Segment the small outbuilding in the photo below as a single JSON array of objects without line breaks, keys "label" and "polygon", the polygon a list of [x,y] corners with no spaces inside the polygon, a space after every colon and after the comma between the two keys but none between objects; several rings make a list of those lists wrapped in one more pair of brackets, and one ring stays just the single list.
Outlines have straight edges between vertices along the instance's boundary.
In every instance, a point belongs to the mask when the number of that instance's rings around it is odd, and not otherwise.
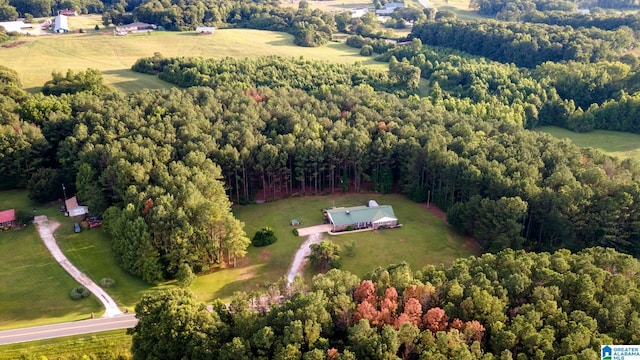
[{"label": "small outbuilding", "polygon": [[215,27],[197,27],[195,31],[199,34],[212,34],[216,31]]},{"label": "small outbuilding", "polygon": [[65,33],[69,32],[69,29],[67,16],[60,14],[55,17],[54,22],[54,32],[57,33]]},{"label": "small outbuilding", "polygon": [[78,199],[74,196],[65,201],[66,211],[67,216],[72,217],[77,216],[81,216],[87,214],[88,214],[88,206],[82,206],[78,204]]},{"label": "small outbuilding", "polygon": [[10,209],[8,210],[0,211],[0,230],[10,230],[16,223],[15,209]]}]

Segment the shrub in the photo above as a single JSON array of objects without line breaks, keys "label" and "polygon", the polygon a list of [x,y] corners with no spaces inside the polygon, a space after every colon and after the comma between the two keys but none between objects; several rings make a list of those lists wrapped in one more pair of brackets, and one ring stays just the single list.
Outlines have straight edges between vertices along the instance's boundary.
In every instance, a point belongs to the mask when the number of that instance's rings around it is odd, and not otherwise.
[{"label": "shrub", "polygon": [[274,233],[273,229],[269,227],[266,227],[258,231],[257,231],[252,240],[252,245],[256,247],[260,247],[269,245],[274,243],[278,240]]},{"label": "shrub", "polygon": [[299,236],[298,230],[299,229],[295,228],[291,230],[293,231],[292,232],[294,236]]},{"label": "shrub", "polygon": [[360,51],[360,55],[365,56],[371,56],[373,53],[373,47],[370,45],[363,45]]},{"label": "shrub", "polygon": [[349,225],[346,229],[346,231],[353,231],[354,230],[353,226]]},{"label": "shrub", "polygon": [[183,262],[179,267],[176,274],[176,278],[178,285],[184,288],[189,287],[196,280],[196,276],[189,265]]},{"label": "shrub", "polygon": [[110,278],[102,278],[100,281],[101,286],[105,288],[110,288],[115,287],[116,283],[115,280],[114,280]]},{"label": "shrub", "polygon": [[95,25],[94,30],[99,31],[97,30],[101,30],[100,29],[99,25]]},{"label": "shrub", "polygon": [[356,245],[356,244],[355,240],[350,240],[344,244],[345,251],[347,256],[352,257],[355,255]]},{"label": "shrub", "polygon": [[80,286],[76,287],[71,290],[70,297],[74,300],[79,300],[85,298],[87,298],[90,294],[88,290],[84,287],[83,286]]}]

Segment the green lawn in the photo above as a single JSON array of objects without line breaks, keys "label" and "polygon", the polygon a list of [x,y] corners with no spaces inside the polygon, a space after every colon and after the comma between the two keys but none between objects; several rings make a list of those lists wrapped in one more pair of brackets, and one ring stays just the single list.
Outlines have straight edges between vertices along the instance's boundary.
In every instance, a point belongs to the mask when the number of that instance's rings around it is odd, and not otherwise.
[{"label": "green lawn", "polygon": [[[368,200],[373,198],[381,204],[390,204],[403,225],[401,229],[395,229],[326,237],[341,245],[353,239],[358,243],[354,257],[344,257],[343,269],[361,276],[377,267],[407,261],[413,268],[418,269],[428,264],[450,263],[455,258],[475,254],[473,248],[463,244],[464,240],[450,229],[447,224],[427,211],[423,204],[415,203],[400,195],[352,194],[348,195],[302,197],[234,208],[235,215],[245,223],[247,233],[251,238],[257,230],[265,226],[272,226],[279,240],[275,244],[262,248],[250,247],[249,253],[237,269],[225,270],[198,277],[192,289],[202,301],[208,301],[218,297],[226,299],[235,291],[250,291],[276,281],[286,274],[295,253],[305,238],[292,236],[290,222],[294,218],[301,220],[303,227],[322,224],[322,209],[334,206],[349,206],[366,204]],[[307,271],[307,277],[313,276],[313,272]]]},{"label": "green lawn", "polygon": [[86,354],[86,359],[115,359],[119,356],[126,358],[130,358],[131,336],[127,335],[125,330],[116,330],[91,334],[44,340],[0,346],[0,360],[21,359],[84,359]]},{"label": "green lawn", "polygon": [[551,126],[542,126],[534,130],[547,133],[557,138],[567,138],[580,147],[591,147],[599,149],[608,154],[622,159],[627,158],[634,158],[640,160],[640,134],[635,134],[623,132],[601,130],[597,130],[586,133],[577,133],[563,128]]},{"label": "green lawn", "polygon": [[[38,235],[33,225],[29,225],[25,228],[0,234],[0,288],[4,289],[0,293],[0,329],[39,325],[88,318],[91,312],[101,313],[101,304],[93,297],[79,301],[71,300],[69,294],[72,288],[79,285],[59,265],[53,258]],[[0,191],[0,209],[15,208],[18,213],[32,213],[35,207],[38,214],[45,214],[53,218],[62,217],[55,206],[44,207],[32,204],[26,197],[26,191]]]},{"label": "green lawn", "polygon": [[[194,56],[220,58],[228,56],[235,57],[249,57],[269,55],[276,55],[288,57],[298,57],[342,63],[352,63],[359,61],[368,66],[380,69],[387,69],[387,64],[374,61],[372,57],[359,56],[359,49],[351,48],[341,43],[333,42],[319,48],[307,48],[294,45],[292,35],[278,32],[242,29],[222,29],[211,35],[198,35],[193,32],[165,32],[161,31],[123,36],[113,36],[111,29],[98,32],[92,31],[85,34],[74,33],[35,37],[22,38],[23,44],[0,51],[0,63],[19,72],[25,87],[31,91],[38,91],[46,81],[50,80],[52,71],[65,72],[69,69],[77,71],[94,68],[102,71],[106,82],[125,92],[133,92],[146,88],[166,88],[172,86],[154,76],[136,73],[129,69],[139,58],[152,56],[156,51],[166,56]],[[82,23],[91,22],[90,18]],[[73,20],[80,21],[83,17]]]}]

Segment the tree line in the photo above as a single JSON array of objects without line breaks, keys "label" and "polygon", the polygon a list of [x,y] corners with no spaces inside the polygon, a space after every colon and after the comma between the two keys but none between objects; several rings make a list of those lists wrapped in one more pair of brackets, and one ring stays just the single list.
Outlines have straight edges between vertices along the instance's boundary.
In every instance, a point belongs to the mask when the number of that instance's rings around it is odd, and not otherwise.
[{"label": "tree line", "polygon": [[481,21],[443,20],[441,21],[427,21],[414,25],[409,38],[418,38],[426,45],[449,47],[504,63],[514,63],[520,67],[532,68],[546,61],[558,62],[574,60],[580,62],[595,62],[605,60],[618,60],[623,51],[635,48],[637,44],[633,31],[625,27],[610,31],[593,28],[578,28],[540,24],[522,23],[507,23],[490,20]]},{"label": "tree line", "polygon": [[272,359],[521,359],[525,358],[554,359],[600,359],[600,345],[637,343],[640,339],[639,264],[633,257],[602,248],[591,248],[575,254],[565,250],[549,254],[507,250],[494,254],[458,259],[448,268],[429,266],[413,272],[406,263],[375,269],[361,279],[347,272],[335,269],[314,277],[308,287],[298,281],[289,288],[282,282],[248,294],[238,292],[227,307],[219,299],[208,309],[187,290],[177,289],[146,296],[136,305],[137,325],[131,331],[133,359],[163,358]]},{"label": "tree line", "polygon": [[313,61],[303,59],[285,58],[274,56],[242,59],[228,58],[223,59],[181,58],[165,58],[160,54],[156,54],[152,57],[140,59],[132,66],[132,70],[143,73],[158,75],[160,79],[182,87],[205,86],[216,88],[227,83],[239,88],[252,89],[265,86],[273,89],[284,87],[298,89],[308,92],[316,91],[324,87],[331,87],[340,85],[353,86],[364,84],[371,86],[377,91],[384,91],[405,97],[418,92],[420,70],[407,61],[391,63],[387,72],[372,70],[359,64],[353,65]]}]

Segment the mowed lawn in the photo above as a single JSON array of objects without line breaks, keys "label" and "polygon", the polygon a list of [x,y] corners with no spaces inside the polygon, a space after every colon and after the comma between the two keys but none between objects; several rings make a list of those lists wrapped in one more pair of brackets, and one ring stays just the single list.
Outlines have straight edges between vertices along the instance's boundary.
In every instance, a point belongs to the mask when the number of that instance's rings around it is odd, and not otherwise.
[{"label": "mowed lawn", "polygon": [[[302,223],[301,227],[317,225],[322,223],[322,209],[334,206],[353,206],[367,204],[368,200],[375,199],[378,203],[392,205],[399,222],[403,224],[402,228],[325,237],[344,247],[344,243],[352,240],[357,243],[354,257],[343,256],[343,269],[361,276],[377,267],[406,261],[415,269],[419,269],[428,264],[451,263],[455,258],[477,255],[476,250],[450,229],[447,224],[428,211],[424,204],[415,203],[401,195],[351,194],[345,195],[303,197],[277,201],[264,204],[234,207],[234,214],[245,223],[248,236],[252,237],[258,229],[270,225],[275,231],[278,241],[274,244],[261,248],[250,247],[248,256],[240,261],[238,268],[215,272],[198,278],[192,289],[204,302],[219,297],[226,299],[236,291],[246,291],[257,290],[285,276],[295,253],[305,239],[292,234],[291,219],[299,219]],[[304,271],[307,279],[316,273],[312,271]]]},{"label": "mowed lawn", "polygon": [[87,354],[86,359],[116,359],[120,356],[125,359],[131,358],[131,354],[130,350],[132,341],[132,337],[126,334],[126,329],[83,335],[73,336],[0,346],[0,360],[27,359],[84,359]]},{"label": "mowed lawn", "polygon": [[[89,318],[91,312],[101,313],[101,305],[98,300],[92,297],[79,301],[72,301],[69,295],[72,288],[78,285],[53,258],[38,235],[33,225],[29,225],[23,229],[0,233],[0,303],[0,329],[13,328]],[[37,214],[46,214],[51,217],[60,216],[54,206],[44,207],[31,203],[26,196],[26,191],[0,191],[0,209],[15,208],[18,214],[29,215],[35,207]]]},{"label": "mowed lawn", "polygon": [[599,149],[609,155],[623,159],[630,158],[634,158],[640,161],[640,134],[602,130],[596,130],[586,133],[577,133],[563,128],[552,126],[542,126],[534,130],[547,133],[559,139],[567,138],[580,147],[591,147]]},{"label": "mowed lawn", "polygon": [[20,38],[24,43],[14,47],[0,49],[0,63],[19,72],[25,88],[36,92],[50,79],[53,71],[65,73],[69,69],[77,71],[93,68],[102,71],[106,82],[127,93],[147,88],[167,88],[172,86],[154,76],[136,73],[129,69],[140,58],[152,56],[157,52],[169,57],[186,56],[214,58],[235,57],[252,57],[270,55],[289,57],[297,57],[341,63],[354,63],[358,60],[365,65],[384,70],[388,68],[388,64],[375,62],[372,57],[359,56],[359,49],[351,48],[341,43],[333,42],[321,47],[314,48],[300,47],[293,44],[293,36],[286,33],[244,29],[220,29],[212,35],[199,35],[194,32],[173,32],[159,31],[121,36],[112,36],[112,28],[101,31],[91,31],[85,34],[74,33]]}]

